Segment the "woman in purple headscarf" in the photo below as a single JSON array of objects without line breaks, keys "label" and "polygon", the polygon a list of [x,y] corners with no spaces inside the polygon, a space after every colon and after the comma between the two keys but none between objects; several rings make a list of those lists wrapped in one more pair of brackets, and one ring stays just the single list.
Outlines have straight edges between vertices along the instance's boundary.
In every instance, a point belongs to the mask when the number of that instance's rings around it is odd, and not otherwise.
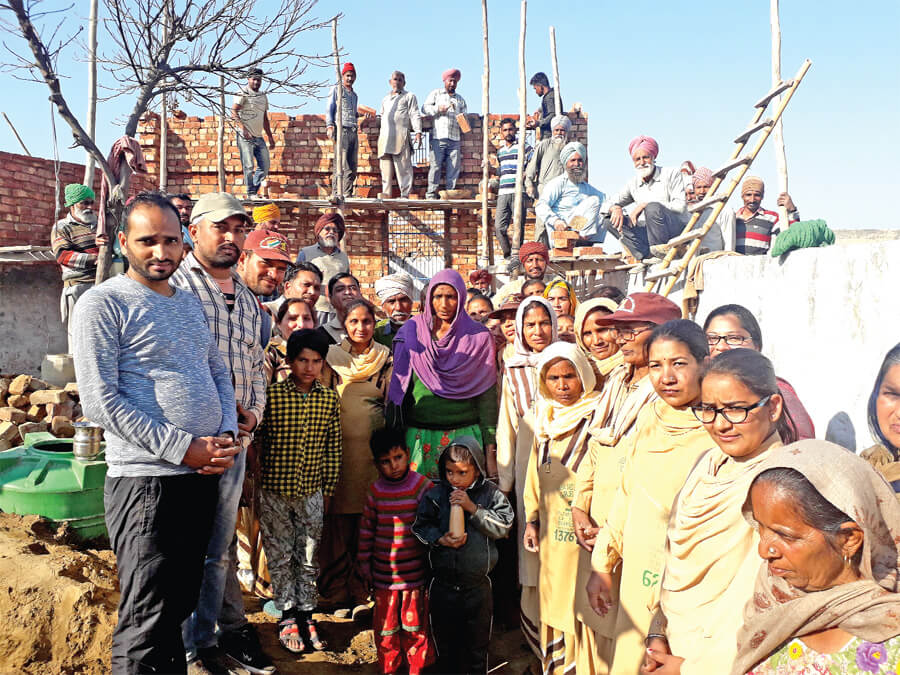
[{"label": "woman in purple headscarf", "polygon": [[462,434],[472,434],[486,449],[489,478],[496,476],[496,440],[497,402],[493,339],[486,328],[469,317],[464,310],[466,288],[463,279],[455,270],[445,269],[433,277],[427,290],[424,312],[413,317],[400,329],[394,341],[394,369],[388,396],[392,411],[400,413],[398,423],[407,428],[406,437],[410,452],[411,468],[432,479],[438,479],[438,458],[451,439]]}]

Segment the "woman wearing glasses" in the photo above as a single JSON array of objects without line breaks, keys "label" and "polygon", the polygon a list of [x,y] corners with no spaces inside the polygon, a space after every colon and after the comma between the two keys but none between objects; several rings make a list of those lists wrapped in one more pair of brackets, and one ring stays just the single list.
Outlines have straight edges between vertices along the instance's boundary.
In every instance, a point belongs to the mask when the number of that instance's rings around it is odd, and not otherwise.
[{"label": "woman wearing glasses", "polygon": [[796,440],[770,361],[752,349],[732,349],[714,358],[705,369],[702,379],[700,402],[691,409],[717,445],[699,459],[674,502],[668,526],[664,570],[660,587],[659,611],[648,636],[648,653],[642,672],[677,673],[692,675],[729,671],[736,655],[736,635],[742,624],[742,612],[752,592],[760,562],[756,550],[757,536],[741,512],[749,487],[772,449]]},{"label": "woman wearing glasses", "polygon": [[[762,337],[759,325],[755,317],[745,307],[735,304],[727,304],[714,309],[707,317],[704,323],[710,349],[710,355],[713,359],[719,354],[729,350],[743,347],[758,351],[762,351]],[[794,388],[784,379],[776,376],[779,392],[796,428],[797,439],[808,439],[815,438],[815,431],[813,421],[802,404]]]}]

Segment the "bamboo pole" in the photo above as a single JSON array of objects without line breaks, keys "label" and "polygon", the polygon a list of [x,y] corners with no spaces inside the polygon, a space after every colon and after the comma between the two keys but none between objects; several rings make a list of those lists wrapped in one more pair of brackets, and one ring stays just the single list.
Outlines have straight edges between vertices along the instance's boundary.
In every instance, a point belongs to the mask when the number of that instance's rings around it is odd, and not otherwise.
[{"label": "bamboo pole", "polygon": [[482,165],[482,221],[481,242],[484,260],[487,266],[493,264],[493,248],[489,225],[489,212],[488,208],[489,192],[488,188],[490,167],[489,163],[490,131],[490,121],[489,117],[490,103],[489,93],[490,79],[488,28],[487,0],[482,0],[483,48],[484,65],[482,79],[482,102],[483,124]]},{"label": "bamboo pole", "polygon": [[525,136],[525,124],[527,116],[526,107],[526,97],[527,93],[525,55],[527,0],[522,0],[521,5],[519,48],[519,118],[520,126],[519,131],[516,174],[516,191],[515,195],[511,242],[511,256],[514,261],[518,256],[520,240],[524,226],[523,190],[524,176]]},{"label": "bamboo pole", "polygon": [[[97,75],[96,53],[97,47],[97,26],[98,0],[91,0],[90,7],[88,42],[88,93],[87,132],[91,139],[95,141],[96,121]],[[92,187],[94,182],[94,171],[95,161],[90,152],[86,152],[85,170],[83,184]]]},{"label": "bamboo pole", "polygon": [[11,121],[8,117],[4,111],[2,115],[5,120],[9,126],[17,140],[26,154],[31,158],[32,155],[25,145],[19,134]]},{"label": "bamboo pole", "polygon": [[220,192],[226,192],[226,181],[224,151],[225,125],[226,106],[225,99],[225,85],[224,76],[220,75],[219,81],[220,85],[219,97],[220,111],[217,130],[217,174],[218,188]]},{"label": "bamboo pole", "polygon": [[554,81],[554,94],[556,115],[563,115],[561,100],[560,82],[557,55],[555,27],[550,25],[549,29],[551,52],[552,66]]},{"label": "bamboo pole", "polygon": [[334,166],[335,175],[333,183],[333,194],[339,201],[343,201],[343,177],[342,154],[342,116],[343,86],[341,72],[340,58],[338,46],[337,33],[338,18],[334,17],[332,24],[332,40],[337,80],[336,90],[337,94],[336,100],[334,152],[335,152]]},{"label": "bamboo pole", "polygon": [[[781,34],[779,12],[779,0],[770,0],[770,18],[772,38],[772,87],[778,86],[781,82]],[[788,192],[788,176],[786,155],[783,132],[783,123],[780,117],[775,124],[773,131],[773,139],[778,177],[778,193]],[[778,209],[780,222],[786,229],[789,224],[789,216],[785,207],[779,205]],[[780,101],[781,95],[772,101],[776,106]]]},{"label": "bamboo pole", "polygon": [[167,181],[167,94],[163,94],[161,104],[160,131],[159,168],[159,189],[165,192]]}]

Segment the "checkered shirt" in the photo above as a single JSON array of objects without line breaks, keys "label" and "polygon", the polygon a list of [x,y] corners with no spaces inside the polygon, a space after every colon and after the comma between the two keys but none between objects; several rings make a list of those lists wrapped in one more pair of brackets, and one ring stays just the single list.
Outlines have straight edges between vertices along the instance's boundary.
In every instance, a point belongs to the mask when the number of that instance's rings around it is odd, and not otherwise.
[{"label": "checkered shirt", "polygon": [[262,478],[261,487],[289,498],[308,496],[320,490],[327,496],[332,496],[340,474],[342,458],[342,439],[339,396],[316,381],[307,395],[297,389],[292,378],[269,385],[267,393],[267,404],[262,423],[256,435],[261,451]]}]

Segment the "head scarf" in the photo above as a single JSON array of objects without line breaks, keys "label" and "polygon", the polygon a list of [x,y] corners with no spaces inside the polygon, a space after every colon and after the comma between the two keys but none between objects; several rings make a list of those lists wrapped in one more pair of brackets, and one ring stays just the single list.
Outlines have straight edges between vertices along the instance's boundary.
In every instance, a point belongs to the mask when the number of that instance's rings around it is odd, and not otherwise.
[{"label": "head scarf", "polygon": [[585,146],[579,142],[573,141],[566,144],[560,151],[560,160],[564,167],[569,158],[577,152],[583,160],[587,161],[587,154]]},{"label": "head scarf", "polygon": [[468,279],[470,284],[474,284],[480,281],[486,281],[489,285],[493,280],[493,276],[487,269],[475,269],[468,273]]},{"label": "head scarf", "polygon": [[659,149],[657,141],[651,137],[642,135],[633,139],[629,144],[629,156],[633,156],[638,149],[643,149],[647,151],[655,161],[658,155]]},{"label": "head scarf", "polygon": [[384,302],[397,295],[402,294],[411,299],[413,298],[413,278],[408,274],[401,272],[388,275],[377,279],[374,284],[374,291],[380,302]]},{"label": "head scarf", "polygon": [[519,250],[519,259],[523,264],[529,256],[536,253],[541,255],[544,258],[545,262],[549,264],[549,251],[546,245],[540,242],[534,242],[530,241],[522,244]]},{"label": "head scarf", "polygon": [[592,312],[600,308],[604,308],[614,313],[619,305],[610,298],[595,298],[579,304],[575,310],[574,329],[576,343],[592,363],[600,376],[605,377],[617,366],[623,363],[622,353],[618,350],[611,356],[601,360],[596,360],[584,343],[582,336],[586,319]]},{"label": "head scarf", "polygon": [[519,305],[515,316],[516,335],[514,343],[514,354],[505,360],[507,368],[516,368],[528,366],[536,366],[543,352],[539,353],[535,352],[525,343],[524,334],[524,320],[525,314],[531,306],[537,304],[543,306],[549,314],[551,322],[551,344],[558,340],[558,333],[557,318],[550,303],[541,296],[527,296]]},{"label": "head scarf", "polygon": [[711,170],[706,167],[698,167],[692,175],[692,185],[695,187],[701,186],[702,187],[710,187],[713,182],[713,178]]},{"label": "head scarf", "polygon": [[[773,652],[789,638],[837,627],[867,642],[878,643],[900,635],[900,594],[897,589],[900,569],[900,506],[892,489],[866,461],[840,446],[822,440],[804,440],[781,448],[771,453],[759,471],[780,467],[792,468],[802,474],[824,498],[855,521],[864,534],[860,567],[861,580],[840,585],[824,590],[807,592],[794,588],[783,579],[772,576],[763,561],[758,575],[753,599],[745,608],[745,623],[738,635],[738,656],[732,671],[742,675]],[[744,506],[744,515],[753,523],[749,494]]]},{"label": "head scarf", "polygon": [[271,203],[258,206],[253,208],[252,216],[255,223],[262,223],[271,220],[279,220],[281,215],[279,207],[275,203]]},{"label": "head scarf", "polygon": [[[445,398],[460,400],[476,397],[491,388],[496,382],[493,342],[490,332],[482,325],[469,317],[465,312],[466,286],[458,271],[445,269],[435,275],[429,284],[424,312],[413,317],[402,326],[394,340],[394,369],[389,391],[389,401],[401,405],[414,372],[432,393]],[[457,314],[448,333],[439,339],[434,339],[431,332],[434,315],[431,300],[434,289],[441,284],[451,285],[456,292],[458,300]]]},{"label": "head scarf", "polygon": [[754,176],[748,176],[744,181],[742,185],[741,194],[745,193],[749,189],[753,189],[759,191],[760,193],[764,193],[764,183],[762,179],[758,177]]},{"label": "head scarf", "polygon": [[81,184],[69,184],[65,186],[64,195],[64,207],[68,208],[80,202],[88,199],[95,200],[95,192],[88,186]]},{"label": "head scarf", "polygon": [[382,370],[390,355],[390,349],[373,339],[365,352],[361,354],[353,353],[349,340],[345,338],[339,345],[331,345],[326,356],[326,360],[331,367],[340,377],[340,382],[337,386],[337,394],[341,395],[348,384],[367,380],[378,374]]},{"label": "head scarf", "polygon": [[458,82],[461,78],[461,73],[459,69],[453,68],[445,70],[442,74],[442,81],[446,82],[449,78],[454,77]]},{"label": "head scarf", "polygon": [[564,128],[566,132],[570,131],[571,127],[571,122],[570,118],[566,115],[561,114],[554,116],[551,120],[551,130],[553,130],[560,127]]},{"label": "head scarf", "polygon": [[334,223],[338,230],[338,237],[342,240],[345,234],[345,225],[343,217],[338,212],[328,212],[321,215],[316,222],[314,228],[314,233],[317,238],[322,230],[328,223]]},{"label": "head scarf", "polygon": [[[584,354],[576,345],[566,342],[555,342],[542,352],[538,368],[539,398],[535,415],[535,435],[539,442],[555,439],[572,431],[585,419],[590,417],[594,414],[600,395],[595,389],[596,379],[593,370]],[[546,387],[545,382],[546,373],[552,361],[562,358],[573,364],[581,382],[583,389],[581,397],[572,405],[564,406],[553,399]]]},{"label": "head scarf", "polygon": [[557,278],[552,281],[545,288],[543,295],[544,298],[549,298],[550,291],[555,287],[560,286],[564,287],[567,292],[570,304],[571,313],[574,314],[578,306],[578,301],[572,288],[565,280]]}]

